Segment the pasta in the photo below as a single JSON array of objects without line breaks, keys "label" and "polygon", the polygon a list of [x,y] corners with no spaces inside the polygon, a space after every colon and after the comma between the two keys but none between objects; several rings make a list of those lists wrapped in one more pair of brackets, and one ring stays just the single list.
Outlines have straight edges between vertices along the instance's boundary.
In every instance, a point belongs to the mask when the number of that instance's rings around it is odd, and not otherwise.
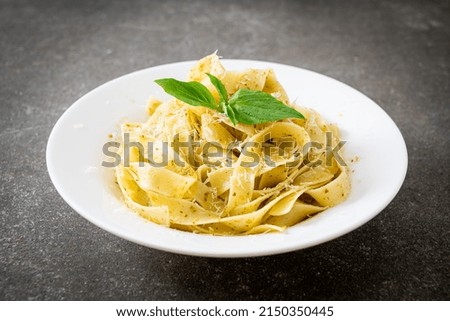
[{"label": "pasta", "polygon": [[[149,119],[143,123],[124,122],[121,126],[121,162],[115,169],[115,177],[127,206],[143,217],[157,224],[186,231],[219,235],[243,235],[281,231],[345,200],[350,191],[350,181],[347,167],[341,162],[327,154],[327,136],[334,147],[339,141],[339,129],[334,125],[326,123],[318,113],[312,110],[290,103],[286,92],[278,81],[273,70],[250,69],[242,71],[226,71],[217,55],[213,54],[200,60],[191,70],[188,76],[189,81],[198,81],[205,85],[217,100],[218,93],[205,73],[211,73],[222,81],[230,95],[242,88],[263,91],[301,112],[306,119],[288,119],[256,125],[232,124],[225,115],[204,107],[194,107],[176,99],[163,102],[155,98],[150,98],[147,108]],[[183,146],[176,148],[174,141]],[[125,142],[125,135],[130,143]]]}]

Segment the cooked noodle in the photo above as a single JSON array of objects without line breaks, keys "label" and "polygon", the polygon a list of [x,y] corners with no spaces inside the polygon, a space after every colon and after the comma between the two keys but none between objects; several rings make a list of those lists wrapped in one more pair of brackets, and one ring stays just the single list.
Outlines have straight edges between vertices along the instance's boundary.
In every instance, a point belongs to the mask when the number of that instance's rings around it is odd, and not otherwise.
[{"label": "cooked noodle", "polygon": [[[130,148],[129,165],[122,156],[122,163],[116,167],[116,179],[128,207],[150,221],[181,230],[219,235],[253,234],[275,231],[280,231],[343,201],[349,195],[350,183],[347,167],[326,155],[326,133],[332,133],[333,147],[340,141],[339,132],[336,126],[326,123],[318,113],[291,103],[272,70],[249,69],[241,72],[225,70],[214,53],[200,60],[189,73],[188,80],[202,82],[218,100],[218,95],[205,73],[211,73],[222,81],[230,95],[242,88],[264,91],[301,112],[306,119],[289,119],[256,125],[232,124],[226,115],[204,107],[193,107],[175,99],[165,102],[152,98],[148,105],[149,119],[144,123],[124,123],[121,127],[121,138],[127,133],[131,142],[138,142],[147,148],[149,143],[153,146],[142,151],[134,145]],[[200,144],[192,151],[187,146],[177,150],[171,146],[177,136],[182,143],[191,139]],[[205,159],[204,151],[208,142],[223,154]],[[312,142],[320,143],[323,148],[309,148],[305,154],[303,148]],[[282,148],[282,142],[290,141],[289,148]],[[124,157],[126,147],[123,143],[121,152]],[[267,144],[271,147],[268,155]],[[178,158],[184,162],[179,165]],[[253,162],[252,166],[243,166]]]}]

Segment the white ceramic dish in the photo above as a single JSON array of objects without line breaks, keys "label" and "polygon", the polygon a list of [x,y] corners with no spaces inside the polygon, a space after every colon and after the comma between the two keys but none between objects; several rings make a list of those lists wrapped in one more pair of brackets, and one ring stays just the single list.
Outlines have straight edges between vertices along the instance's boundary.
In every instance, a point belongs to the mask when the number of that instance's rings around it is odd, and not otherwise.
[{"label": "white ceramic dish", "polygon": [[160,226],[147,221],[125,207],[113,183],[112,172],[101,167],[103,144],[108,141],[108,135],[116,130],[118,124],[125,119],[142,121],[146,119],[145,104],[150,94],[165,99],[169,97],[153,81],[158,78],[171,77],[183,80],[195,62],[182,62],[155,67],[135,72],[111,81],[93,90],[74,103],[61,117],[52,130],[47,147],[47,165],[50,176],[56,188],[65,201],[76,211],[88,220],[103,229],[130,241],[157,249],[190,255],[220,257],[242,257],[268,255],[301,249],[331,240],[355,229],[368,221],[385,208],[398,192],[405,178],[407,167],[407,150],[401,133],[389,116],[374,102],[356,90],[340,82],[320,74],[295,67],[268,62],[245,60],[223,60],[224,67],[231,70],[239,70],[247,68],[273,68],[290,97],[302,105],[315,109],[331,122],[337,123],[341,129],[343,140],[347,141],[345,148],[346,160],[358,156],[360,161],[348,164],[351,168],[352,192],[346,201],[280,233],[272,233],[260,235],[224,237],[189,233]]}]

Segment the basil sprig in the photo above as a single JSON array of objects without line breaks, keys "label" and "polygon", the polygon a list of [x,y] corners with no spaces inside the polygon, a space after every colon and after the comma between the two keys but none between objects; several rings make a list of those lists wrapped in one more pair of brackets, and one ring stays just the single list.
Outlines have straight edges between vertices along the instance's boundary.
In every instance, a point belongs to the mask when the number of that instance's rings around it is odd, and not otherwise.
[{"label": "basil sprig", "polygon": [[155,82],[163,88],[165,92],[186,103],[192,106],[203,106],[217,111],[221,113],[225,113],[234,125],[238,123],[249,124],[258,124],[288,118],[295,118],[304,119],[303,115],[291,107],[286,105],[271,95],[261,91],[244,89],[240,89],[229,98],[228,92],[222,82],[216,77],[210,74],[207,74],[211,82],[217,90],[219,95],[219,103],[217,103],[210,91],[203,84],[194,81],[188,82],[183,82],[172,78],[168,78],[155,80]]}]

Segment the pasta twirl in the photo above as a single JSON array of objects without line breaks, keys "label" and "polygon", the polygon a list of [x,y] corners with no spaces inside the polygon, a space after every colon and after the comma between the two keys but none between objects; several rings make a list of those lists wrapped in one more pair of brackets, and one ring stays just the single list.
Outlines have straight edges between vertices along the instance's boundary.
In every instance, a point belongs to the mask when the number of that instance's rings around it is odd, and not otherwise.
[{"label": "pasta twirl", "polygon": [[280,231],[345,200],[350,191],[349,173],[345,165],[327,155],[327,133],[331,133],[332,144],[336,145],[340,139],[337,127],[326,122],[317,112],[290,103],[286,93],[271,69],[264,70],[252,69],[241,71],[226,71],[215,53],[200,60],[189,73],[188,80],[201,82],[209,89],[215,98],[219,100],[219,95],[205,73],[213,74],[222,81],[230,95],[242,88],[266,92],[305,115],[305,119],[288,119],[256,125],[232,124],[225,115],[204,107],[194,107],[175,99],[165,102],[151,97],[147,107],[149,118],[145,123],[124,123],[121,127],[121,137],[127,134],[131,141],[140,143],[144,148],[131,147],[121,144],[122,161],[115,169],[116,179],[127,206],[145,218],[158,224],[187,231],[220,235],[244,235]]}]

